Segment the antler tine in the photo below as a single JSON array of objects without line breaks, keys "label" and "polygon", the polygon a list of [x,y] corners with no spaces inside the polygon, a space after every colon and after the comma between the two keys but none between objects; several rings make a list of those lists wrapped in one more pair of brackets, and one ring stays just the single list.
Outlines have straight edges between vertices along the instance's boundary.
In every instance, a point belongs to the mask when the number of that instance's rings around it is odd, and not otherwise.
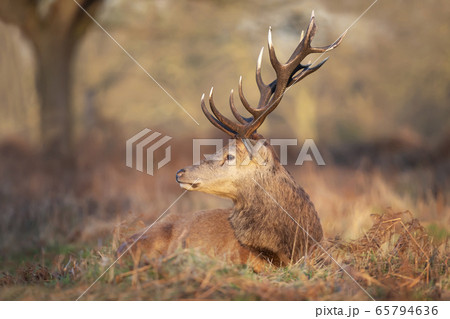
[{"label": "antler tine", "polygon": [[312,64],[309,64],[305,66],[305,67],[300,73],[293,77],[292,78],[291,82],[287,85],[290,86],[296,83],[308,75],[313,73],[319,69],[328,59],[329,58],[325,58],[325,59],[315,66],[311,68],[308,67]]},{"label": "antler tine", "polygon": [[301,40],[289,59],[288,58],[287,64],[293,64],[298,65],[305,57],[311,53],[311,41],[315,34],[316,30],[314,11],[313,10],[310,21],[305,33],[302,30],[302,35]]},{"label": "antler tine", "polygon": [[348,30],[346,30],[335,42],[328,46],[311,48],[315,51],[311,53],[321,53],[330,51],[335,48],[341,43],[343,39],[346,35]]},{"label": "antler tine", "polygon": [[260,53],[257,60],[256,75],[256,81],[260,92],[261,92],[267,87],[262,79],[261,71],[262,59],[263,54],[264,50],[264,47],[262,47],[260,51]]},{"label": "antler tine", "polygon": [[259,112],[258,114],[257,110],[250,106],[244,95],[242,85],[242,76],[240,76],[238,88],[239,92],[239,96],[242,103],[246,110],[255,117],[258,116]]},{"label": "antler tine", "polygon": [[262,79],[261,70],[262,59],[264,48],[265,47],[263,47],[260,52],[259,56],[258,56],[256,72],[256,80],[258,88],[260,92],[260,99],[258,103],[258,105],[255,112],[256,116],[255,117],[259,116],[265,110],[261,110],[265,105],[273,92],[274,89],[276,85],[276,80],[268,85],[266,85]]},{"label": "antler tine", "polygon": [[201,98],[201,107],[204,114],[207,118],[214,126],[232,137],[236,137],[237,132],[234,131],[227,127],[211,114],[209,112],[207,109],[204,98],[205,98],[205,94],[203,94]]},{"label": "antler tine", "polygon": [[272,28],[270,25],[268,33],[268,43],[269,55],[271,63],[277,74],[278,76],[278,72],[282,69],[282,65],[277,58],[273,44],[272,39]]},{"label": "antler tine", "polygon": [[250,122],[251,120],[251,118],[247,118],[242,116],[237,110],[234,103],[234,99],[233,95],[234,91],[232,90],[231,89],[229,100],[230,108],[235,118],[242,124],[246,124]]},{"label": "antler tine", "polygon": [[241,125],[234,122],[230,120],[226,117],[221,114],[216,107],[213,98],[213,86],[210,91],[209,100],[209,104],[211,109],[213,113],[216,117],[219,122],[229,129],[234,132],[239,132],[242,130]]},{"label": "antler tine", "polygon": [[308,55],[312,53],[322,53],[327,52],[337,47],[341,43],[347,32],[346,30],[335,42],[328,46],[320,47],[312,47],[311,43],[314,36],[317,28],[315,22],[314,10],[312,13],[310,22],[307,29],[304,37],[301,37],[301,41],[289,59],[287,63],[288,64],[296,65],[300,64],[303,59]]}]

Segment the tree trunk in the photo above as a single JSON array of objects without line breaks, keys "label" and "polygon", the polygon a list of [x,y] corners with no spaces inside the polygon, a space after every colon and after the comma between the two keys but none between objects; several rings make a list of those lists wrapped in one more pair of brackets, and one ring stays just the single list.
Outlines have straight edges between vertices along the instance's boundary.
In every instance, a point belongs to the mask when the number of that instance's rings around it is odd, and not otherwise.
[{"label": "tree trunk", "polygon": [[[62,164],[73,163],[75,158],[73,140],[73,131],[71,99],[71,87],[72,81],[71,64],[77,44],[86,32],[91,22],[91,18],[102,4],[103,0],[80,0],[76,3],[66,0],[57,0],[45,3],[39,1],[21,0],[0,0],[0,19],[6,22],[17,25],[32,43],[35,49],[37,66],[36,75],[37,89],[40,100],[41,137],[43,146],[43,152],[47,159],[54,159]],[[86,15],[86,10],[90,11],[90,16]]]},{"label": "tree trunk", "polygon": [[40,98],[41,137],[42,141],[44,154],[49,158],[71,162],[74,160],[73,129],[73,124],[71,98],[71,88],[72,84],[71,67],[73,52],[73,43],[70,43],[68,39],[62,39],[54,35],[45,35],[43,40],[36,45],[37,57],[37,72],[36,76],[37,88]]}]

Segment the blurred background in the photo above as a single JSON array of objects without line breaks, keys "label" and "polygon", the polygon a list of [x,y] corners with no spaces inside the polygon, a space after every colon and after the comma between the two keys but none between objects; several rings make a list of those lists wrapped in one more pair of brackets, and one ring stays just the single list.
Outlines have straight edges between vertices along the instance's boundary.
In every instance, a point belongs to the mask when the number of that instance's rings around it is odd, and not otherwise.
[{"label": "blurred background", "polygon": [[[77,1],[198,121],[199,126],[119,48],[117,44],[71,0],[2,0],[0,11],[0,260],[6,262],[27,255],[35,256],[74,245],[104,245],[120,221],[140,219],[147,223],[158,217],[182,192],[173,178],[178,169],[192,164],[192,138],[226,138],[202,116],[199,97],[214,84],[216,104],[228,115],[228,96],[231,88],[237,91],[238,78],[242,75],[246,97],[255,104],[259,95],[254,80],[255,65],[260,48],[267,45],[267,29],[272,25],[274,43],[280,60],[286,60],[299,41],[301,30],[306,28],[314,9],[318,28],[313,44],[320,46],[332,43],[373,1],[311,1],[159,0],[155,1],[93,0]],[[331,59],[319,70],[288,91],[278,109],[268,117],[260,132],[268,138],[298,138],[300,145],[290,147],[289,169],[311,196],[321,218],[327,236],[358,237],[370,224],[370,215],[391,207],[395,210],[411,210],[438,240],[449,237],[450,221],[450,19],[449,1],[437,0],[427,5],[418,0],[393,0],[378,2],[349,32],[341,45],[324,56]],[[172,162],[152,176],[125,167],[125,141],[145,127],[172,137]],[[196,193],[188,193],[170,211],[175,214],[201,209],[231,206],[228,201]],[[324,168],[311,163],[300,167],[293,165],[305,138],[313,138],[327,163]],[[265,51],[262,76],[268,83],[275,77]]]}]

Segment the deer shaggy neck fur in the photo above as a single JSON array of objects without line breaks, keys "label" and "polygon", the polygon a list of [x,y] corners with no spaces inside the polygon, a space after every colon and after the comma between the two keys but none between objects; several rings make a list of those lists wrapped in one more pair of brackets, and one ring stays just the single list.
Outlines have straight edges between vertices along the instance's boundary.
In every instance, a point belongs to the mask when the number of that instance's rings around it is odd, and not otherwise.
[{"label": "deer shaggy neck fur", "polygon": [[[263,169],[253,176],[255,180],[235,181],[239,184],[237,197],[234,201],[234,207],[229,219],[236,237],[241,244],[271,260],[275,264],[280,265],[298,261],[311,248],[322,239],[323,235],[319,217],[307,193],[296,183],[292,177],[275,159],[269,169]],[[276,156],[270,146],[269,146],[272,156]]]}]

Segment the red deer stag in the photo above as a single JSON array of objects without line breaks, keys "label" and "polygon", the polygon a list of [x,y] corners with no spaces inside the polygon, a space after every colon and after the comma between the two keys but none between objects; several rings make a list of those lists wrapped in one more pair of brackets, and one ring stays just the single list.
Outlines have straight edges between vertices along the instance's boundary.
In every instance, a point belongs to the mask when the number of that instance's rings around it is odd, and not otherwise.
[{"label": "red deer stag", "polygon": [[133,253],[150,259],[170,252],[180,247],[196,248],[212,256],[224,257],[231,262],[249,264],[256,270],[269,263],[279,266],[286,265],[297,261],[322,239],[322,229],[318,215],[307,193],[294,180],[287,170],[281,165],[277,156],[273,149],[256,131],[267,117],[279,104],[287,88],[297,83],[308,75],[316,71],[324,64],[325,60],[313,67],[302,62],[309,54],[326,52],[338,46],[342,40],[343,35],[334,43],[325,47],[312,47],[311,43],[316,30],[315,19],[313,14],[306,32],[302,34],[300,42],[285,65],[280,63],[276,55],[269,28],[268,43],[270,61],[276,73],[276,79],[267,85],[262,81],[261,72],[262,49],[258,59],[256,71],[256,80],[260,93],[259,104],[253,108],[245,97],[242,88],[242,77],[239,82],[239,98],[246,110],[251,114],[250,118],[243,117],[236,109],[232,90],[229,101],[232,113],[238,122],[234,122],[221,114],[214,104],[212,88],[209,97],[209,105],[212,113],[206,108],[204,94],[201,100],[201,106],[205,115],[214,126],[232,137],[231,143],[210,158],[204,160],[199,164],[179,170],[176,175],[176,179],[180,186],[186,189],[212,194],[231,199],[234,204],[233,208],[197,212],[180,217],[170,216],[152,228],[138,240],[139,234],[132,237],[118,249],[121,254],[137,239],[132,249]]}]

